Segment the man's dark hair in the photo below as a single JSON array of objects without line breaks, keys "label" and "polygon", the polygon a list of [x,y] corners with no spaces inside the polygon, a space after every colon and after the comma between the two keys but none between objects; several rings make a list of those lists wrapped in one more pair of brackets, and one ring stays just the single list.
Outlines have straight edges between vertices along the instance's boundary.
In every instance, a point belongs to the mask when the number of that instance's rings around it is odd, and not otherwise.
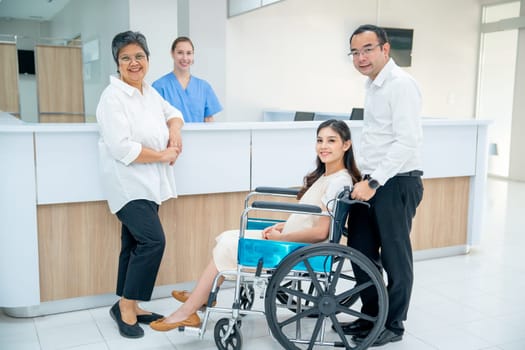
[{"label": "man's dark hair", "polygon": [[377,26],[369,24],[365,24],[358,27],[352,34],[349,40],[351,44],[351,42],[352,38],[356,35],[360,34],[367,31],[374,32],[377,36],[379,43],[381,46],[388,42],[389,42],[389,40],[385,30]]}]

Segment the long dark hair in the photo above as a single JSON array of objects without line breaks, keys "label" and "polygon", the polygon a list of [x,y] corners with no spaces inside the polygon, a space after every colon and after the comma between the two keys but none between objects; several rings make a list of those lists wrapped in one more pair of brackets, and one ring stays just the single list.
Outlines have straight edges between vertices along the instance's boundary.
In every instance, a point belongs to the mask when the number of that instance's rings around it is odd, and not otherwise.
[{"label": "long dark hair", "polygon": [[[331,119],[325,121],[318,126],[316,134],[317,136],[323,128],[329,127],[333,130],[338,133],[344,143],[345,142],[351,140],[351,132],[345,121],[339,120]],[[324,174],[326,170],[325,165],[317,155],[316,160],[317,166],[315,170],[305,176],[303,180],[303,186],[297,196],[297,199],[301,199],[304,194],[312,185],[316,181]],[[360,181],[362,177],[360,171],[358,170],[353,152],[353,145],[351,145],[344,155],[344,165],[352,179],[353,184]]]}]

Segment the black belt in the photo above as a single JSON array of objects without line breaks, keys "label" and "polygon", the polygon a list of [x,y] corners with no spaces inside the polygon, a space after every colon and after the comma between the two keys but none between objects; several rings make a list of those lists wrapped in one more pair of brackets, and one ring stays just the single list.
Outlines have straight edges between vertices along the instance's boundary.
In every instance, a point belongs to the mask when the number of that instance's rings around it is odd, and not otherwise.
[{"label": "black belt", "polygon": [[[412,170],[414,171],[405,172],[396,174],[394,177],[420,177],[423,175],[423,171],[419,170]],[[364,180],[366,180],[370,178],[370,174],[365,174],[363,177]]]},{"label": "black belt", "polygon": [[402,177],[419,177],[423,175],[423,171],[419,170],[414,170],[412,171],[401,173],[396,174],[395,176]]}]

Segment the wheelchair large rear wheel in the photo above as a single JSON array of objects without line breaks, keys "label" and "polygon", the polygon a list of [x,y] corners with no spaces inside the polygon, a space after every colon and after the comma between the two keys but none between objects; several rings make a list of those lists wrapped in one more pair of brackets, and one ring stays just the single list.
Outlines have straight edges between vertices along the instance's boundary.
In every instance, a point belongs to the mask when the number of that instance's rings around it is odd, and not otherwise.
[{"label": "wheelchair large rear wheel", "polygon": [[[322,346],[341,347],[358,350],[367,349],[379,335],[385,323],[388,309],[387,292],[381,275],[375,265],[361,253],[351,248],[337,244],[324,243],[306,246],[288,255],[279,265],[270,279],[265,296],[265,313],[268,325],[275,339],[286,349],[312,349]],[[352,341],[351,337],[344,334],[337,314],[347,322],[360,317],[373,323],[373,327],[365,339],[357,343]],[[360,311],[361,304],[356,302],[360,292],[367,288],[374,288],[378,296],[378,315],[374,317],[365,314]],[[352,264],[357,266],[370,277],[368,282],[358,285],[351,268]],[[287,301],[285,306],[282,302],[283,298]]]}]

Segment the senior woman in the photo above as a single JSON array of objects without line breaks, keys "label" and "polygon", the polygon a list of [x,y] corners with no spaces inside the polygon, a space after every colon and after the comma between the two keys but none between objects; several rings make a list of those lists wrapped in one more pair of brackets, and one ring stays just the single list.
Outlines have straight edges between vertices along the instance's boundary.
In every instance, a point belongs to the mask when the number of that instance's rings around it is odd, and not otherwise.
[{"label": "senior woman", "polygon": [[117,66],[118,76],[110,76],[110,83],[102,93],[96,112],[100,135],[99,151],[102,186],[111,212],[115,214],[122,224],[121,235],[121,249],[119,259],[116,294],[121,297],[110,309],[110,315],[116,321],[121,336],[131,338],[140,338],[145,334],[139,323],[147,324],[163,316],[142,309],[137,302],[150,300],[165,246],[165,237],[158,213],[160,203],[177,195],[172,166],[182,150],[181,129],[184,123],[181,112],[169,104],[144,80],[149,64],[149,52],[145,36],[138,32],[126,31],[115,36],[112,42],[112,53]]}]

